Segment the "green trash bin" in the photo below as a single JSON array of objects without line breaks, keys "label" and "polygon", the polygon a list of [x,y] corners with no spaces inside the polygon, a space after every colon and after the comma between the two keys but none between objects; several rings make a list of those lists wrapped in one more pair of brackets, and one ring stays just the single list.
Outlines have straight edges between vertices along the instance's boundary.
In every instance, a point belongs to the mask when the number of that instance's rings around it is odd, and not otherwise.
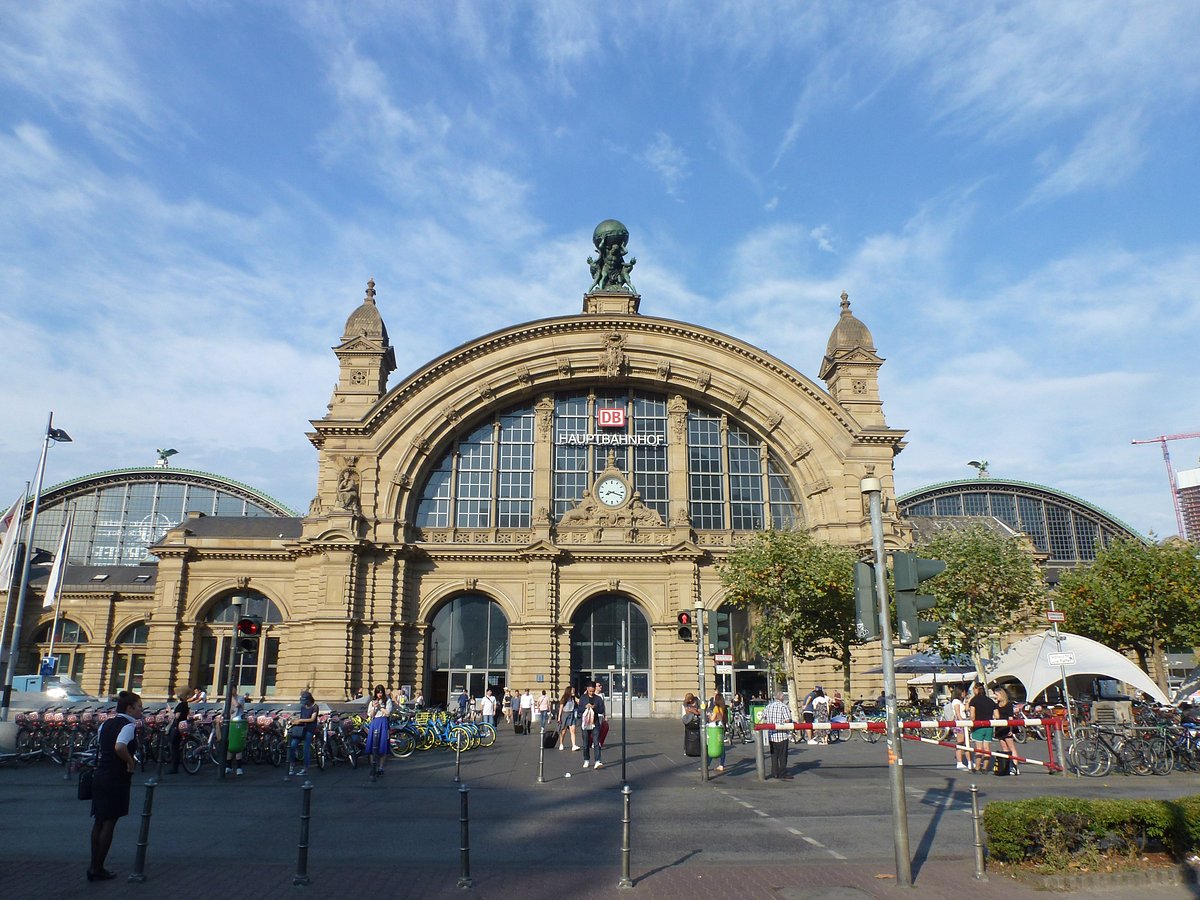
[{"label": "green trash bin", "polygon": [[706,730],[707,750],[707,758],[714,759],[722,756],[724,745],[724,728],[718,723],[709,723]]},{"label": "green trash bin", "polygon": [[248,727],[246,720],[232,720],[229,725],[228,745],[227,749],[230,754],[235,754],[243,752],[245,746]]},{"label": "green trash bin", "polygon": [[766,704],[761,702],[751,702],[749,705],[749,711],[751,722],[752,724],[756,725],[761,723],[761,716]]}]

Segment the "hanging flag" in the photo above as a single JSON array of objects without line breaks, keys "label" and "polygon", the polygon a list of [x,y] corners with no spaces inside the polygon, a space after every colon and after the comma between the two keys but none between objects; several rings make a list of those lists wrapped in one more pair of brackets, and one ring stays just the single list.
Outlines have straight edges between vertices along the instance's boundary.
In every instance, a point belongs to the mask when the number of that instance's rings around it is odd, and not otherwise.
[{"label": "hanging flag", "polygon": [[9,590],[12,583],[12,577],[17,555],[17,549],[20,539],[20,517],[19,512],[23,507],[25,498],[23,494],[17,499],[0,520],[0,527],[6,529],[0,547],[0,590]]},{"label": "hanging flag", "polygon": [[43,608],[48,608],[54,606],[64,578],[73,520],[73,509],[68,516],[45,589]]}]

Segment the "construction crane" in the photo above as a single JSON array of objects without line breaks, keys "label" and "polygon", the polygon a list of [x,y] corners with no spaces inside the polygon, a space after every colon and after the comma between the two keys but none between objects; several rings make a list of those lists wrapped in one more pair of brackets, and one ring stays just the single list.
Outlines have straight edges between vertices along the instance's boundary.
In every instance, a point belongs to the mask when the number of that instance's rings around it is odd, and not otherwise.
[{"label": "construction crane", "polygon": [[1186,439],[1193,439],[1200,438],[1200,432],[1166,435],[1161,435],[1152,439],[1132,440],[1131,444],[1139,444],[1160,443],[1167,471],[1173,505],[1177,521],[1178,534],[1181,538],[1185,536],[1184,522],[1177,489],[1175,476],[1171,462],[1167,441]]}]

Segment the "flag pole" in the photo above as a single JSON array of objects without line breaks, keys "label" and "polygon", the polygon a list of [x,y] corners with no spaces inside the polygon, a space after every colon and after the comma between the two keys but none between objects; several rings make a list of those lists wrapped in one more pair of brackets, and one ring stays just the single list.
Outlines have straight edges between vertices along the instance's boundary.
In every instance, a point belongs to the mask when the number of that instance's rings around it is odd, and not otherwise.
[{"label": "flag pole", "polygon": [[40,501],[47,453],[51,441],[70,442],[71,438],[65,431],[53,428],[53,412],[50,412],[36,474],[32,506],[27,533],[25,558],[21,569],[20,584],[14,619],[13,632],[9,657],[9,664],[5,673],[3,693],[0,703],[0,721],[8,721],[11,703],[12,685],[19,652],[25,599],[27,592],[33,553],[33,538]]}]

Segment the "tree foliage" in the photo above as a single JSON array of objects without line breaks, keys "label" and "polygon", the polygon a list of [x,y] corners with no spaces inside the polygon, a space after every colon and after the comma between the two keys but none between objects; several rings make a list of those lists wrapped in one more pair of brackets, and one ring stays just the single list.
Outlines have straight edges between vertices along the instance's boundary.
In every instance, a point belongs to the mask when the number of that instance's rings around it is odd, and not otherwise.
[{"label": "tree foliage", "polygon": [[1029,622],[1035,602],[1045,594],[1044,582],[1038,565],[1025,539],[1000,533],[975,523],[963,529],[947,529],[940,531],[917,549],[922,556],[940,559],[947,563],[946,571],[925,583],[937,599],[929,618],[940,622],[939,631],[929,642],[945,658],[967,654],[974,662],[983,680],[982,652],[990,642],[1018,630]]},{"label": "tree foliage", "polygon": [[727,589],[727,602],[754,611],[752,647],[766,659],[780,659],[785,655],[784,648],[790,644],[791,656],[804,660],[832,658],[843,668],[846,693],[850,690],[851,647],[862,642],[857,638],[853,586],[853,564],[858,557],[852,549],[820,541],[801,531],[771,531],[757,533],[746,543],[736,548],[720,566],[720,576]]},{"label": "tree foliage", "polygon": [[1142,669],[1149,671],[1148,661],[1167,645],[1196,646],[1200,640],[1200,547],[1177,540],[1157,545],[1122,537],[1098,552],[1096,560],[1088,567],[1064,572],[1054,596],[1065,614],[1067,629],[1118,650],[1135,652]]}]

